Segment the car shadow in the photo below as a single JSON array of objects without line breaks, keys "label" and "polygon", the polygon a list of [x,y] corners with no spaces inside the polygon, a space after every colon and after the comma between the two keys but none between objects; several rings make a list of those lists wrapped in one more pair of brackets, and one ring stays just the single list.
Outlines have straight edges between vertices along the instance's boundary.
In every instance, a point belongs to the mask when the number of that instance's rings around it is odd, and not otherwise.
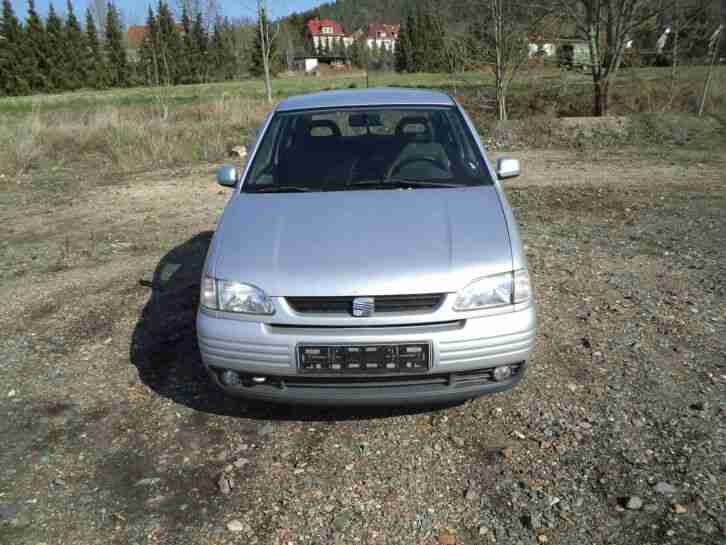
[{"label": "car shadow", "polygon": [[226,396],[211,380],[203,367],[197,343],[195,319],[199,298],[200,280],[206,255],[214,232],[208,231],[200,233],[169,251],[158,264],[151,278],[140,282],[151,289],[150,296],[135,326],[130,347],[130,360],[137,369],[141,382],[157,394],[184,406],[210,414],[269,420],[314,421],[335,421],[382,418],[426,412],[453,406],[390,408],[382,407],[346,407],[327,408],[292,406],[262,403]]}]

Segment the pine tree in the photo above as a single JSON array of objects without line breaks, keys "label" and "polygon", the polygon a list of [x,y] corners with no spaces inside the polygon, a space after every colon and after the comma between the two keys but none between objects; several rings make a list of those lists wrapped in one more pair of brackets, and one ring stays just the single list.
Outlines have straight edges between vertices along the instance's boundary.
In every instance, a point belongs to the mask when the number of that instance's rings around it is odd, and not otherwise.
[{"label": "pine tree", "polygon": [[380,48],[379,57],[379,68],[386,71],[389,71],[393,69],[395,60],[393,55],[393,51],[390,49],[388,44],[384,42]]},{"label": "pine tree", "polygon": [[373,42],[370,48],[370,62],[375,66],[377,63],[379,59],[379,55],[380,53],[378,44],[376,40],[373,40]]},{"label": "pine tree", "polygon": [[219,80],[224,79],[225,64],[227,55],[225,51],[224,39],[222,25],[222,21],[218,18],[214,23],[214,28],[212,31],[212,39],[209,48],[209,61],[215,79]]},{"label": "pine tree", "polygon": [[146,84],[158,86],[160,83],[160,69],[158,59],[158,29],[157,20],[152,8],[149,5],[146,23],[146,30],[139,51],[139,68]]},{"label": "pine tree", "polygon": [[365,40],[366,39],[358,39],[352,44],[350,54],[353,65],[359,68],[367,68],[370,56],[370,51]]},{"label": "pine tree", "polygon": [[178,69],[180,73],[179,78],[182,83],[190,83],[195,80],[193,63],[194,53],[192,30],[192,21],[187,10],[186,3],[182,5],[181,25],[182,23],[181,52],[178,61],[179,66]]},{"label": "pine tree", "polygon": [[192,46],[193,50],[192,57],[192,69],[194,76],[194,81],[199,82],[206,82],[209,69],[207,64],[208,58],[209,39],[206,28],[204,24],[202,13],[198,12],[195,18],[192,28]]},{"label": "pine tree", "polygon": [[128,85],[129,79],[129,70],[125,45],[123,42],[123,32],[118,11],[113,3],[109,2],[107,6],[105,51],[108,65],[108,82],[111,87],[124,87]]},{"label": "pine tree", "polygon": [[429,57],[431,53],[429,43],[429,32],[430,32],[428,16],[425,8],[419,5],[417,15],[417,31],[416,46],[419,56],[417,63],[417,71],[422,72],[426,72],[429,67]]},{"label": "pine tree", "polygon": [[355,40],[348,48],[347,53],[351,62],[354,66],[359,67],[358,63],[359,57],[358,40]]},{"label": "pine tree", "polygon": [[[237,52],[240,47],[237,42],[237,38],[234,26],[227,17],[225,17],[223,27],[223,34],[225,42],[225,49],[227,61],[226,68],[225,79],[232,80],[239,77],[242,67],[242,63],[238,57]],[[276,49],[277,48],[273,48],[271,59],[271,72],[273,75],[279,73],[280,69],[280,56]]]},{"label": "pine tree", "polygon": [[87,68],[85,62],[85,39],[78,20],[75,15],[72,2],[67,0],[67,13],[64,31],[65,49],[65,62],[64,71],[66,75],[67,88],[71,90],[77,89],[83,86],[87,78]]},{"label": "pine tree", "polygon": [[411,44],[407,26],[405,22],[403,22],[400,28],[398,41],[395,53],[395,68],[397,72],[406,72],[410,71],[410,58]]},{"label": "pine tree", "polygon": [[443,69],[443,52],[445,47],[443,26],[441,22],[435,14],[434,9],[429,3],[421,9],[420,31],[426,38],[421,45],[423,52],[423,57],[424,61],[421,69],[428,72],[437,72]]},{"label": "pine tree", "polygon": [[49,90],[56,91],[61,91],[66,90],[69,86],[66,76],[66,72],[67,52],[65,41],[65,34],[63,28],[63,22],[56,12],[53,3],[49,3],[49,11],[46,23],[47,54]]},{"label": "pine tree", "polygon": [[420,32],[418,22],[419,18],[418,14],[410,13],[406,22],[410,50],[407,53],[407,70],[410,72],[420,72],[423,68],[424,60],[422,47],[425,40],[425,35],[423,41]]},{"label": "pine tree", "polygon": [[180,82],[180,78],[182,71],[180,63],[183,47],[181,36],[179,35],[173,15],[168,5],[164,0],[160,0],[158,7],[158,38],[159,49],[158,53],[161,78],[164,83],[169,84],[176,84]]},{"label": "pine tree", "polygon": [[28,0],[28,13],[26,25],[25,39],[23,41],[23,49],[21,55],[23,61],[23,65],[22,69],[27,78],[30,87],[33,92],[46,92],[49,88],[48,75],[50,71],[48,61],[46,31],[42,21],[35,9],[34,0]]},{"label": "pine tree", "polygon": [[24,37],[22,27],[15,14],[10,0],[3,0],[2,17],[0,24],[0,34],[3,38],[0,42],[0,95],[23,95],[32,92],[23,72],[22,54]]},{"label": "pine tree", "polygon": [[[0,96],[4,96],[15,93],[9,92],[13,85],[11,79],[15,72],[14,59],[15,56],[12,50],[13,44],[7,39],[5,29],[7,8],[6,4],[7,0],[3,0],[3,10],[2,19],[0,19]],[[14,12],[9,4],[9,10],[14,17]]]},{"label": "pine tree", "polygon": [[90,8],[86,9],[85,24],[85,50],[84,61],[86,76],[85,84],[91,88],[100,89],[105,87],[106,83],[106,65],[105,61],[99,40],[94,18],[91,12]]}]

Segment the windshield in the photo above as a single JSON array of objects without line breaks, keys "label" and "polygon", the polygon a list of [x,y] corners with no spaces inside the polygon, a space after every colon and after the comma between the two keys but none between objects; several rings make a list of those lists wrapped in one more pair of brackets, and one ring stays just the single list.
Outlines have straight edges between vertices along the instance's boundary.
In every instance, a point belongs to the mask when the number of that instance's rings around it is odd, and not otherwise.
[{"label": "windshield", "polygon": [[377,189],[412,189],[424,187],[460,187],[492,184],[492,180],[471,134],[457,109],[449,107],[382,108],[378,107],[277,113],[268,127],[242,189],[246,192],[293,192]]}]

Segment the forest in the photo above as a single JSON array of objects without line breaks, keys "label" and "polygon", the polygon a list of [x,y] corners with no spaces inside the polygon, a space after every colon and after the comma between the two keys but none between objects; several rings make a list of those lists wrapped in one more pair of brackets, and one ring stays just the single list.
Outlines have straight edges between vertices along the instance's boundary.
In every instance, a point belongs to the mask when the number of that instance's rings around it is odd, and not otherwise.
[{"label": "forest", "polygon": [[[187,7],[183,1],[178,8],[162,0],[148,10],[143,39],[137,48],[128,43],[122,15],[112,1],[106,5],[103,19],[94,16],[89,8],[84,14],[77,14],[69,0],[62,16],[51,1],[46,18],[39,15],[33,0],[27,0],[27,17],[23,22],[17,17],[9,0],[3,0],[0,28],[0,95],[8,96],[95,89],[219,82],[259,77],[263,74],[259,27],[269,28],[274,37],[270,59],[272,76],[295,69],[297,59],[304,55],[335,55],[347,57],[352,67],[380,71],[452,73],[474,69],[490,62],[492,37],[488,6],[483,0],[448,0],[444,2],[416,2],[412,0],[338,0],[301,13],[293,13],[278,20],[269,20],[264,9],[258,12],[258,19],[230,19],[217,12],[213,16]],[[314,17],[331,18],[342,24],[347,34],[375,23],[396,23],[402,25],[397,51],[368,47],[362,39],[347,47],[336,43],[337,51],[315,50],[306,34],[306,22]],[[668,35],[670,43],[678,39],[683,60],[703,58],[707,51],[713,15],[719,13],[719,0],[683,0],[680,10],[685,23],[679,32]],[[543,17],[532,15],[530,8],[507,2],[508,34],[517,34],[517,48],[527,48],[530,34],[541,34]],[[674,11],[664,10],[645,24],[639,25],[632,37],[640,49],[652,50],[663,28],[672,23]],[[545,0],[536,8],[557,21],[557,38],[576,34],[571,18],[557,16],[558,0]],[[721,56],[726,56],[726,40],[720,40]],[[663,57],[659,62],[669,64],[669,60]]]}]

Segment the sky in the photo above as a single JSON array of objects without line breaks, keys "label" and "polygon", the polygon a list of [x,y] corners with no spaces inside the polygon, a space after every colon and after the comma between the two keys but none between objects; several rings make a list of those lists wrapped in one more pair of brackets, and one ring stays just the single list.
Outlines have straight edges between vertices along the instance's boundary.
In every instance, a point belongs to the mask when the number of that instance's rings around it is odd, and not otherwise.
[{"label": "sky", "polygon": [[[139,25],[144,23],[148,9],[149,0],[115,0],[115,4],[119,7],[123,15],[125,25]],[[268,0],[273,17],[283,16],[295,11],[303,11],[322,4],[323,0]],[[255,0],[216,0],[222,15],[234,18],[254,15]],[[35,0],[36,10],[44,17],[47,13],[49,3],[52,1],[57,12],[65,14],[67,0]],[[10,0],[15,12],[21,19],[25,18],[27,11],[27,0]],[[77,15],[84,13],[91,0],[71,0],[75,11]],[[179,5],[179,0],[166,0],[176,10]],[[158,0],[151,0],[152,5],[156,5]]]}]

